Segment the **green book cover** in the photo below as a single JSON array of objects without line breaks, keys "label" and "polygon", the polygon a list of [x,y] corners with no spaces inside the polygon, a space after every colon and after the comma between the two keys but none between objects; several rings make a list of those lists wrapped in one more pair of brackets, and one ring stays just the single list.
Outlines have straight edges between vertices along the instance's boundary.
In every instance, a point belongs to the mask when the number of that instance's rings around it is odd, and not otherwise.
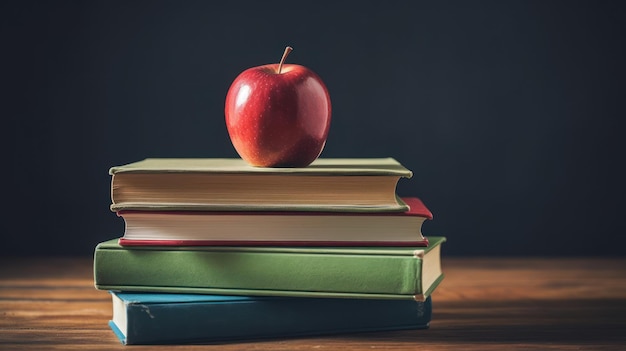
[{"label": "green book cover", "polygon": [[96,288],[103,290],[263,296],[410,299],[422,301],[430,295],[443,278],[440,260],[440,248],[446,237],[429,237],[429,247],[212,247],[208,246],[184,247],[121,247],[116,238],[97,245],[94,256],[94,280]]},{"label": "green book cover", "polygon": [[319,158],[306,168],[267,168],[250,166],[241,159],[199,158],[150,158],[140,161],[110,168],[111,182],[111,210],[209,210],[232,211],[266,210],[313,211],[405,211],[409,208],[396,194],[396,187],[399,179],[412,177],[412,172],[392,158]]}]

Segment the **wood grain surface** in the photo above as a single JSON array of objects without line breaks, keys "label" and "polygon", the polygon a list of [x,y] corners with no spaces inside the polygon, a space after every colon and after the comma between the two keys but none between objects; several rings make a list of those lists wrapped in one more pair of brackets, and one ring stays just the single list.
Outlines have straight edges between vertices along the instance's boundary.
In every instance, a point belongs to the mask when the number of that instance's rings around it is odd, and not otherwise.
[{"label": "wood grain surface", "polygon": [[514,258],[443,258],[443,269],[447,277],[433,295],[433,320],[428,330],[385,332],[273,340],[260,340],[215,344],[168,346],[122,346],[106,324],[112,313],[109,293],[93,288],[91,258],[0,258],[0,350],[150,350],[154,349],[195,350],[480,350],[626,350],[626,258],[607,259],[591,258],[562,259]]}]

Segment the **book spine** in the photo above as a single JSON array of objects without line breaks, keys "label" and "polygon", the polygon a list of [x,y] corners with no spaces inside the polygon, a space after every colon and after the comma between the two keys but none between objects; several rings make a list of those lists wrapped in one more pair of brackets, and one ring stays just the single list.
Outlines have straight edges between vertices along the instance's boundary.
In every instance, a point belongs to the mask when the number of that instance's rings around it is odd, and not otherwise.
[{"label": "book spine", "polygon": [[432,307],[430,298],[423,302],[394,300],[330,299],[303,299],[274,299],[224,303],[146,304],[127,304],[128,326],[126,344],[154,344],[263,338],[331,334],[339,333],[427,328],[431,319]]},{"label": "book spine", "polygon": [[348,297],[360,294],[370,294],[372,298],[413,298],[421,293],[421,258],[412,256],[361,255],[273,252],[242,252],[220,251],[110,249],[97,247],[94,259],[94,279],[96,288],[104,290],[183,292],[240,295],[269,295],[337,297]]}]

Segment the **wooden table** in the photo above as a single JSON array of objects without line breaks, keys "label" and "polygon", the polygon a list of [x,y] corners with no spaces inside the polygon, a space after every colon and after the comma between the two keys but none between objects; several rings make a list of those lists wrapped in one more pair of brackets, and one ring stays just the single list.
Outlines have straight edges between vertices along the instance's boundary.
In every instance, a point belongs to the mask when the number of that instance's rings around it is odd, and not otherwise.
[{"label": "wooden table", "polygon": [[[443,268],[447,277],[433,295],[434,311],[430,329],[279,340],[241,342],[216,345],[191,345],[159,347],[168,350],[358,350],[365,349],[428,350],[626,350],[626,259],[539,259],[451,258],[443,257]],[[91,258],[10,259],[1,258],[0,266],[0,350],[70,350],[74,349],[97,350],[142,350],[160,348],[152,346],[121,346],[106,324],[112,313],[108,293],[93,289]]]}]

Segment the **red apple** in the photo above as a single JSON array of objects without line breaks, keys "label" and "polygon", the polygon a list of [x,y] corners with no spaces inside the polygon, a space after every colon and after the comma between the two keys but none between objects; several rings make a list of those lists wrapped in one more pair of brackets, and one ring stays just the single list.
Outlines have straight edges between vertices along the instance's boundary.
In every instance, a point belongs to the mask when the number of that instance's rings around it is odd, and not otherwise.
[{"label": "red apple", "polygon": [[264,65],[250,68],[238,75],[229,88],[225,104],[225,120],[231,142],[241,158],[251,165],[261,167],[306,167],[319,157],[325,145],[331,121],[331,103],[327,88],[319,76],[311,70],[303,66],[294,64],[284,64],[284,60],[292,49],[287,47],[279,64]]}]

